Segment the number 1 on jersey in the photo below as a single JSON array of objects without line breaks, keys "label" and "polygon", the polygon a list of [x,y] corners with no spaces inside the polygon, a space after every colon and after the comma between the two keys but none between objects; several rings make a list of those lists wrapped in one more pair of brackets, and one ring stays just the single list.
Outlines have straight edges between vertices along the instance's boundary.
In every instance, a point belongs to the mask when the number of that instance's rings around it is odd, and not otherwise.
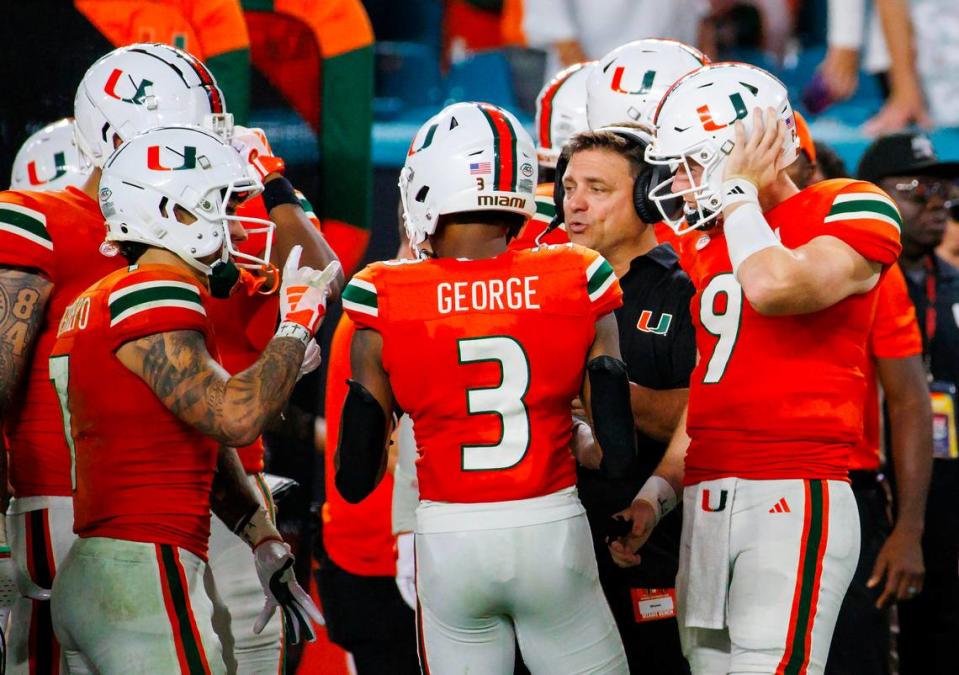
[{"label": "number 1 on jersey", "polygon": [[77,487],[76,474],[76,457],[75,444],[72,435],[72,423],[68,400],[69,366],[69,354],[49,357],[49,377],[53,384],[57,393],[62,415],[66,442],[70,452],[70,472],[72,489],[75,491]]},{"label": "number 1 on jersey", "polygon": [[[703,382],[707,384],[714,384],[719,382],[723,376],[737,340],[741,320],[743,297],[741,286],[731,273],[719,274],[711,280],[703,291],[700,302],[700,320],[704,328],[718,338],[708,362]],[[721,295],[725,300],[725,310],[717,313],[716,304]]]},{"label": "number 1 on jersey", "polygon": [[529,447],[530,441],[529,419],[524,399],[529,389],[530,372],[528,360],[522,347],[514,338],[503,336],[471,338],[457,340],[460,364],[487,362],[497,362],[501,372],[501,381],[498,386],[490,388],[470,388],[466,389],[468,414],[496,413],[501,419],[503,432],[499,442],[491,445],[463,445],[461,463],[464,471],[505,469],[516,465],[523,459]]}]

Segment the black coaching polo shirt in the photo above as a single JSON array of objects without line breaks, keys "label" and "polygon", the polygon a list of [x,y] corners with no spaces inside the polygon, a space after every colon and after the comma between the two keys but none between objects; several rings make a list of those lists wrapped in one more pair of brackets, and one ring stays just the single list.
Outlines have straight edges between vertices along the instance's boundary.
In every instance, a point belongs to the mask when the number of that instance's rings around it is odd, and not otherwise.
[{"label": "black coaching polo shirt", "polygon": [[[620,351],[626,364],[630,381],[651,389],[664,390],[688,387],[696,356],[695,334],[690,315],[690,302],[695,290],[687,274],[680,268],[677,254],[668,244],[662,244],[633,260],[628,271],[619,281],[624,294],[622,307],[615,312],[620,335]],[[578,490],[590,521],[598,555],[609,556],[604,544],[609,516],[627,506],[663,457],[667,444],[651,438],[637,430],[638,461],[628,477],[614,481],[604,479],[598,472],[578,467]],[[656,529],[647,545],[644,565],[637,567],[651,572],[649,554],[659,544],[664,548],[664,564],[651,567],[660,567],[666,587],[671,587],[675,572],[672,568],[678,548],[680,508],[666,518]]]}]

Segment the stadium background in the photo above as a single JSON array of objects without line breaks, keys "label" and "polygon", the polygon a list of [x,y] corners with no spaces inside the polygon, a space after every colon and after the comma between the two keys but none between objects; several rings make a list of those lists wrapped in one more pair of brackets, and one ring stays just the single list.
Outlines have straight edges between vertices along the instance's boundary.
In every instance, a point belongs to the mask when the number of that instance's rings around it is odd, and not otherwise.
[{"label": "stadium background", "polygon": [[[485,100],[512,110],[532,132],[536,93],[544,81],[546,56],[523,45],[519,0],[120,0],[32,0],[8,9],[0,26],[4,55],[0,62],[3,90],[0,106],[0,184],[8,185],[13,156],[29,134],[48,123],[71,114],[76,86],[89,64],[115,46],[138,41],[163,41],[186,49],[205,61],[214,73],[239,124],[263,127],[277,154],[286,160],[289,179],[309,197],[323,223],[324,231],[350,272],[366,261],[391,257],[396,249],[397,175],[411,139],[420,124],[447,103],[459,100]],[[869,141],[861,126],[882,106],[883,94],[876,77],[862,73],[854,96],[814,116],[803,106],[804,95],[825,53],[827,0],[780,0],[792,15],[792,33],[784,56],[772,56],[759,42],[753,12],[728,12],[735,3],[714,2],[727,8],[723,26],[729,36],[715,59],[751,62],[775,73],[789,88],[793,105],[807,116],[815,138],[831,145],[852,170]],[[313,413],[322,411],[323,370],[299,384],[288,420],[301,420],[273,432],[268,468],[312,486],[286,505],[286,534],[301,538],[304,548],[319,540],[316,504],[322,504],[322,464],[314,451],[310,423]],[[341,672],[342,656],[322,639],[307,649],[299,672]],[[943,160],[959,160],[959,129],[939,128],[930,133]],[[336,307],[324,327],[327,346],[338,316]],[[302,574],[308,575],[309,557],[301,554]]]}]

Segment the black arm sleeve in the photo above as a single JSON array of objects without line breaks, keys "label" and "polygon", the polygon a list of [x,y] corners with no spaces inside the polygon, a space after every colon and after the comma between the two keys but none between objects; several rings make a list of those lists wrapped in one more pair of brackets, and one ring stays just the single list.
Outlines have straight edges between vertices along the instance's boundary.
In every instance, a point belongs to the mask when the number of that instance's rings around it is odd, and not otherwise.
[{"label": "black arm sleeve", "polygon": [[387,457],[386,434],[386,416],[379,402],[362,384],[351,379],[346,381],[349,389],[344,404],[340,423],[335,486],[346,501],[353,504],[358,503],[371,494],[381,480]]},{"label": "black arm sleeve", "polygon": [[609,356],[599,356],[590,361],[587,365],[591,394],[591,411],[596,438],[602,450],[603,455],[599,469],[606,478],[615,479],[625,477],[632,467],[637,455],[636,439],[630,401],[629,384],[625,362]]}]

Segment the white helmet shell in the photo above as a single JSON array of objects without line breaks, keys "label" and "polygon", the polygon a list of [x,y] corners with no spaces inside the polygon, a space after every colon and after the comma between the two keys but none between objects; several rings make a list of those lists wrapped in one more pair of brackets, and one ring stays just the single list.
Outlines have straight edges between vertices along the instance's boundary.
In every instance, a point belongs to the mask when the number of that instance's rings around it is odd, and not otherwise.
[{"label": "white helmet shell", "polygon": [[[233,196],[242,201],[259,193],[263,186],[234,148],[213,133],[198,127],[172,126],[158,128],[137,136],[120,146],[104,166],[99,186],[99,203],[106,222],[107,240],[139,242],[171,251],[195,268],[209,275],[215,254],[225,261],[231,253],[238,257],[231,244],[229,226],[231,220],[254,223],[269,228],[264,259],[238,254],[259,265],[268,264],[273,223],[230,215],[226,210]],[[179,207],[195,218],[195,222],[185,223],[178,219],[174,206]]]},{"label": "white helmet shell", "polygon": [[80,154],[76,144],[73,118],[65,118],[44,127],[30,136],[20,148],[13,163],[11,189],[37,191],[60,190],[70,186],[79,187],[83,185],[90,173],[89,167],[82,166]]},{"label": "white helmet shell", "polygon": [[233,126],[226,116],[223,95],[211,73],[197,58],[170,45],[143,43],[119,48],[102,57],[87,70],[78,88],[74,108],[78,146],[86,160],[101,169],[114,149],[114,133],[122,142],[152,128],[173,124]]},{"label": "white helmet shell", "polygon": [[492,104],[471,102],[450,105],[426,122],[415,135],[400,176],[399,184],[407,233],[414,248],[435,232],[440,215],[472,211],[497,211],[521,214],[529,219],[535,212],[535,189],[538,174],[533,142],[528,133],[511,113]]},{"label": "white helmet shell", "polygon": [[641,123],[652,126],[652,116],[660,99],[674,82],[687,73],[709,62],[707,57],[694,48],[674,40],[649,38],[633,41],[614,49],[596,63],[587,80],[587,118],[590,129],[632,123]]},{"label": "white helmet shell", "polygon": [[[764,69],[741,63],[718,63],[705,66],[677,81],[661,101],[654,117],[656,136],[645,152],[647,163],[670,166],[671,171],[684,170],[690,178],[691,186],[679,192],[672,192],[673,176],[653,187],[650,196],[659,207],[669,225],[679,234],[684,234],[718,217],[722,207],[722,184],[726,159],[735,145],[735,122],[742,119],[747,137],[752,133],[756,121],[754,110],[772,108],[792,132],[785,143],[783,160],[787,165],[796,159],[799,144],[794,115],[785,85]],[[691,194],[695,197],[695,206],[688,204],[684,207],[684,218],[669,218],[662,206],[665,200]],[[701,177],[696,181],[690,161],[703,167]]]},{"label": "white helmet shell", "polygon": [[537,156],[540,167],[555,168],[563,147],[567,140],[574,134],[589,129],[586,114],[586,83],[595,62],[591,61],[572,65],[561,71],[546,84],[537,96],[535,124],[537,136]]}]

